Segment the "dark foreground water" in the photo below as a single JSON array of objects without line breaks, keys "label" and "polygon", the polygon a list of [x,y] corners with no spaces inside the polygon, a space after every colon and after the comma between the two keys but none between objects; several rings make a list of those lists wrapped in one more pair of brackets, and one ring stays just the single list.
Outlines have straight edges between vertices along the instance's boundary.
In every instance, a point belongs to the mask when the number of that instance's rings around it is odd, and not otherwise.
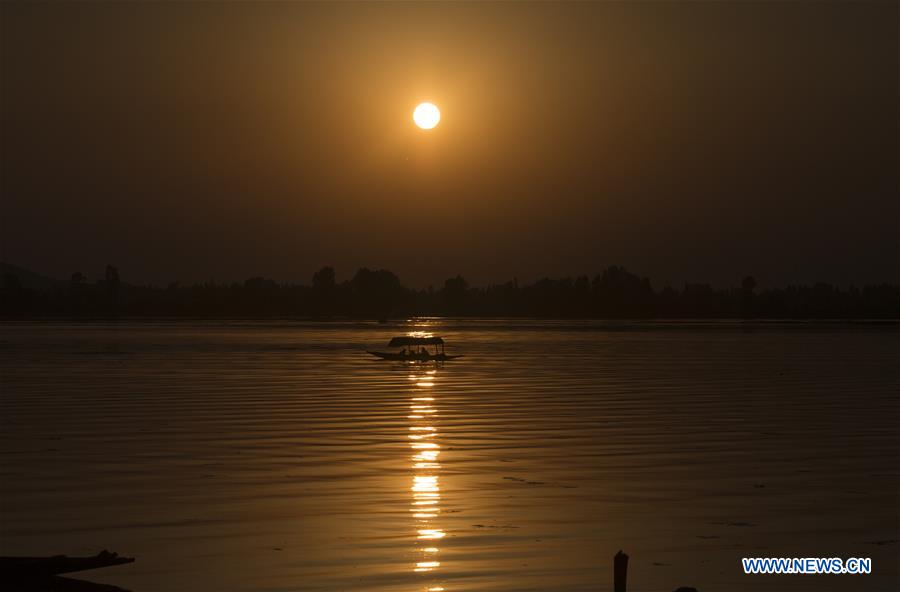
[{"label": "dark foreground water", "polygon": [[[888,325],[689,323],[659,324],[433,320],[392,324],[233,323],[5,324],[0,339],[2,438],[0,442],[0,554],[93,554],[104,548],[139,557],[136,564],[83,573],[81,577],[137,591],[485,591],[612,590],[612,557],[620,547],[630,554],[629,590],[667,592],[686,584],[702,591],[900,590],[900,327]],[[740,567],[742,556],[872,557],[873,576],[745,576]],[[441,365],[375,361],[364,352],[413,329],[432,331],[448,338],[448,351],[467,356]]]}]

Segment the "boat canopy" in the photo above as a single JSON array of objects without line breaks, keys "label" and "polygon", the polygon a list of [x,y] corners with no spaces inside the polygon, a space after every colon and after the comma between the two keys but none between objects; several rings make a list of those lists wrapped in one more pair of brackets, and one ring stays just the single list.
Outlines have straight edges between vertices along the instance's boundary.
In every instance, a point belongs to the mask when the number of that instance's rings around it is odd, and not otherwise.
[{"label": "boat canopy", "polygon": [[388,347],[399,347],[423,345],[443,345],[444,343],[443,339],[439,337],[421,337],[403,336],[401,337],[396,337],[390,340]]}]

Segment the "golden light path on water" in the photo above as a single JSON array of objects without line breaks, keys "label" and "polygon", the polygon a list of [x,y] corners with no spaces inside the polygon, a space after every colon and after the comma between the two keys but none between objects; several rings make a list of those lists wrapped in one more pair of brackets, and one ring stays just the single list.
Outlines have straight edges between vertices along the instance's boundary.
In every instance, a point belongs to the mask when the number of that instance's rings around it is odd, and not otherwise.
[{"label": "golden light path on water", "polygon": [[[422,574],[435,571],[441,566],[438,543],[447,535],[439,525],[440,505],[439,461],[440,447],[438,440],[439,432],[435,424],[438,412],[432,390],[435,385],[437,369],[412,363],[408,377],[412,386],[408,417],[410,421],[408,438],[410,443],[412,478],[411,486],[412,498],[410,512],[413,519],[416,533],[416,561],[412,571]],[[429,592],[440,592],[446,589],[440,585],[430,584],[423,589]],[[426,336],[419,333],[415,333],[410,336]]]}]

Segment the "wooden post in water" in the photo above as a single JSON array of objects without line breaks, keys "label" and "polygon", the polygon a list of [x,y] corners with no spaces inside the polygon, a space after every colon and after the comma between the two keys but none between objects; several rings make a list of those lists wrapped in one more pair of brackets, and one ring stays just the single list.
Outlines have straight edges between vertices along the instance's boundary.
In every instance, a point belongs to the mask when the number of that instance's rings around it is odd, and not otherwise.
[{"label": "wooden post in water", "polygon": [[626,592],[627,584],[627,573],[628,555],[619,550],[614,559],[614,592]]}]

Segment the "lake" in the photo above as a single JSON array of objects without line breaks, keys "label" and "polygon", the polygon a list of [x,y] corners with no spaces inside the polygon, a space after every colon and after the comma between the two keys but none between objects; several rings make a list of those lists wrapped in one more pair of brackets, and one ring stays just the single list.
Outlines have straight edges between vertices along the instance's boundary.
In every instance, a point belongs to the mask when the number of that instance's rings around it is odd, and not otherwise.
[{"label": "lake", "polygon": [[[172,591],[612,591],[612,556],[621,548],[630,555],[629,592],[669,592],[682,585],[703,591],[841,591],[896,590],[900,579],[900,324],[624,322],[420,319],[393,323],[231,322],[5,323],[0,338],[2,436],[0,440],[0,551],[4,555],[94,554],[105,548],[138,558],[135,564],[82,573],[81,578],[143,592]],[[744,576],[740,557],[872,557],[874,574],[865,576]],[[447,339],[447,352],[466,356],[443,364],[379,361],[364,353],[410,331],[430,331]]]}]

